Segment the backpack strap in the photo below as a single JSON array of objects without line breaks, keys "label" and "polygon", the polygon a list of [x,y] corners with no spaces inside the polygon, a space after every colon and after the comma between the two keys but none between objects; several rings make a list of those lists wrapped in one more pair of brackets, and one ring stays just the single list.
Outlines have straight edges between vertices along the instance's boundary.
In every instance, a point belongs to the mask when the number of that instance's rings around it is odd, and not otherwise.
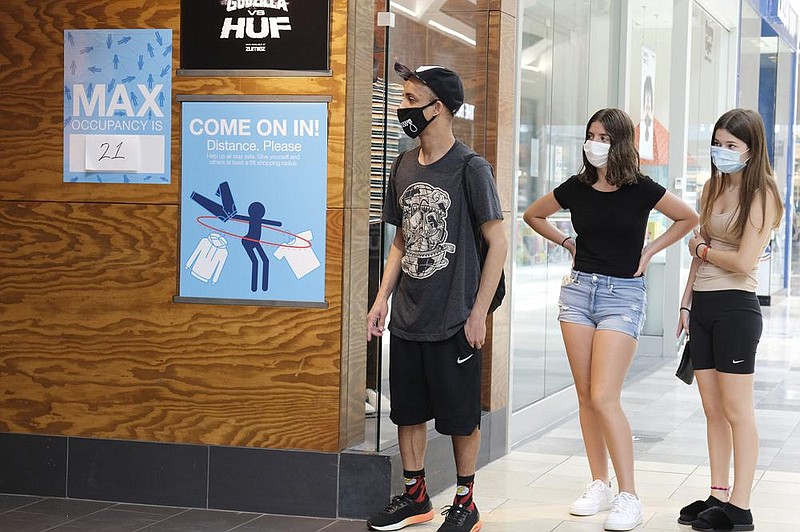
[{"label": "backpack strap", "polygon": [[398,154],[394,161],[391,173],[391,176],[394,177],[402,159],[404,155],[410,151],[411,151],[415,148],[411,148],[410,150],[403,151]]},{"label": "backpack strap", "polygon": [[[469,217],[476,240],[476,244],[479,243],[479,239],[481,238],[480,229],[474,217],[474,209],[468,189],[467,176],[467,169],[471,160],[479,155],[474,152],[467,155],[464,159],[464,165],[462,171],[462,188],[467,204]],[[476,249],[481,250],[477,246]]]},{"label": "backpack strap", "polygon": [[[472,227],[474,235],[476,252],[479,260],[480,268],[482,271],[488,250],[488,246],[475,219],[471,200],[467,188],[467,167],[471,159],[477,156],[476,152],[465,156],[465,161],[462,173],[462,184],[463,194],[465,195]],[[505,275],[502,269],[500,278],[489,306],[488,312],[491,313],[501,305],[505,295]]]}]

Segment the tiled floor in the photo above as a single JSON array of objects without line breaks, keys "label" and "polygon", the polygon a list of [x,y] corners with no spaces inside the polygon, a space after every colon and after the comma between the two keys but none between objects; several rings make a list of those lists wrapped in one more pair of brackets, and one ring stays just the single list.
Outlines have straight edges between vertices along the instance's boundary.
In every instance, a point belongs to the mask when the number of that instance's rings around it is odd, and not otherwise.
[{"label": "tiled floor", "polygon": [[[666,531],[691,530],[676,524],[678,508],[706,494],[710,481],[706,455],[704,420],[696,387],[683,384],[673,375],[675,362],[670,360],[654,371],[630,380],[622,395],[635,437],[637,491],[643,499],[645,514],[642,530]],[[758,532],[800,531],[800,514],[794,509],[800,489],[800,344],[800,296],[773,298],[773,305],[764,309],[765,329],[760,348],[755,383],[758,422],[761,441],[759,463],[752,499],[753,512]],[[604,515],[580,518],[568,515],[567,508],[589,479],[577,418],[572,417],[557,427],[513,450],[510,454],[478,471],[476,483],[476,501],[482,513],[485,532],[601,532]],[[228,532],[317,532],[344,532],[365,530],[364,522],[327,519],[294,518],[256,514],[0,495],[0,532]],[[416,532],[435,532],[442,520],[439,515],[433,522],[407,529]],[[438,507],[451,503],[452,489],[434,497],[434,505]]]},{"label": "tiled floor", "polygon": [[[661,368],[628,384],[623,393],[623,400],[635,437],[637,489],[644,503],[645,522],[639,529],[659,531],[687,531],[692,529],[676,524],[677,512],[684,505],[696,499],[706,497],[710,480],[706,450],[704,418],[696,386],[686,386],[674,376],[676,361],[668,361]],[[752,506],[757,532],[800,531],[800,516],[794,506],[800,493],[800,345],[800,295],[790,298],[773,298],[772,306],[764,308],[765,330],[759,350],[755,388],[756,412],[760,435],[759,464],[752,499]],[[578,517],[568,515],[567,506],[577,496],[589,478],[577,417],[572,417],[547,433],[518,447],[508,455],[480,470],[476,482],[476,500],[482,512],[485,532],[535,531],[572,532],[601,532],[605,515]],[[450,491],[436,497],[433,503],[441,506],[450,503]],[[434,524],[415,527],[416,532],[434,532],[438,525]]]}]

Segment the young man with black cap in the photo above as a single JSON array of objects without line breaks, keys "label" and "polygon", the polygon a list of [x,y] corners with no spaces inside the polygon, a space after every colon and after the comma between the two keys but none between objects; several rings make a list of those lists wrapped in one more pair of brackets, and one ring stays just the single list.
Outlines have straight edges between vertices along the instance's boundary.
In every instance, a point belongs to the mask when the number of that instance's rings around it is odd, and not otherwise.
[{"label": "young man with black cap", "polygon": [[[391,420],[398,426],[398,439],[404,471],[405,492],[366,522],[371,530],[396,530],[433,519],[434,513],[426,489],[424,466],[428,420],[435,419],[436,431],[451,436],[457,471],[457,489],[453,504],[446,509],[446,518],[438,532],[477,532],[481,527],[480,516],[473,500],[473,482],[480,441],[480,417],[481,349],[485,341],[487,313],[501,274],[507,251],[501,208],[490,164],[453,136],[452,122],[465,97],[461,80],[455,72],[440,66],[422,66],[413,71],[396,62],[395,71],[405,80],[403,100],[396,113],[406,135],[419,138],[420,146],[400,155],[393,166],[383,209],[383,221],[399,227],[388,256],[378,295],[368,314],[368,339],[383,334],[390,294],[392,298],[390,361]],[[489,248],[482,268],[474,228],[478,228]]]}]

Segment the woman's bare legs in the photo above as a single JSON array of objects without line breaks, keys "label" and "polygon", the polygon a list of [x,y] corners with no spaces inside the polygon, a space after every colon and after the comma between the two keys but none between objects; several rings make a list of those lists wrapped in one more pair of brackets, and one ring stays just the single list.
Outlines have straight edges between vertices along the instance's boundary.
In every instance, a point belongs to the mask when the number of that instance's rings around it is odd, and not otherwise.
[{"label": "woman's bare legs", "polygon": [[562,335],[575,385],[579,404],[579,417],[583,440],[593,480],[597,478],[608,484],[609,478],[607,448],[598,416],[593,407],[591,399],[592,359],[592,348],[595,329],[589,326],[565,322],[561,322]]},{"label": "woman's bare legs", "polygon": [[[715,369],[695,370],[695,376],[698,386],[706,419],[707,445],[708,445],[711,479],[711,486],[726,487],[730,486],[730,467],[733,441],[731,427],[725,412],[720,384],[718,377],[719,373]],[[724,490],[711,490],[711,495],[724,502],[728,500],[729,492]]]},{"label": "woman's bare legs", "polygon": [[619,331],[602,330],[595,332],[592,350],[590,395],[593,410],[597,415],[600,428],[615,470],[619,491],[636,494],[634,478],[634,457],[632,435],[629,423],[621,405],[621,390],[638,344],[636,339]]},{"label": "woman's bare legs", "polygon": [[755,417],[753,397],[754,374],[742,375],[717,372],[717,374],[724,412],[731,429],[734,467],[734,483],[729,502],[738,507],[744,509],[750,509],[750,499],[758,457],[759,440]]}]

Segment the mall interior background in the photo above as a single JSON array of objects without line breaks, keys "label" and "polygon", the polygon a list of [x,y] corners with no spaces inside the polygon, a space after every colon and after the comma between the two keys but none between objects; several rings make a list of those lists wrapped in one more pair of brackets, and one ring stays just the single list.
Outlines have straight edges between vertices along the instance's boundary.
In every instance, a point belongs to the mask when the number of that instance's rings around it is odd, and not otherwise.
[{"label": "mall interior background", "polygon": [[[556,314],[560,280],[569,267],[568,253],[534,234],[521,219],[526,206],[579,170],[582,162],[581,149],[586,119],[597,109],[614,105],[627,111],[635,123],[641,166],[646,173],[693,206],[710,170],[709,146],[713,124],[724,111],[737,106],[757,109],[765,121],[775,175],[787,205],[787,218],[774,235],[761,261],[759,297],[768,305],[771,294],[787,289],[791,259],[793,221],[798,205],[794,171],[798,11],[795,3],[779,1],[677,0],[673,2],[589,0],[520,0],[517,7],[514,176],[498,175],[498,181],[511,180],[514,192],[511,224],[510,371],[508,446],[514,446],[577,408]],[[376,96],[373,111],[374,138],[384,142],[373,144],[374,206],[371,229],[376,236],[381,180],[398,151],[413,145],[401,134],[393,114],[402,90],[396,77],[381,78],[392,57],[410,64],[443,64],[469,74],[483,27],[481,18],[459,17],[455,2],[392,0],[388,7],[395,16],[395,26],[376,31]],[[654,259],[648,271],[648,315],[639,353],[661,357],[675,357],[674,331],[679,299],[691,259],[683,246],[674,246]],[[394,444],[394,428],[388,420],[387,341],[380,350],[371,345],[369,366],[381,372],[369,374],[367,385],[384,393],[382,406],[371,397],[367,408],[378,407],[367,430],[367,448],[384,449]],[[481,151],[472,118],[483,113],[467,87],[467,111],[455,120],[456,136]],[[667,227],[664,217],[655,212],[648,225],[648,237],[655,237]],[[369,265],[374,291],[381,255],[376,250]],[[552,217],[565,230],[571,229],[567,211]],[[375,9],[384,10],[386,2],[378,1]],[[392,236],[390,227],[383,242]]]},{"label": "mall interior background", "polygon": [[[173,28],[173,70],[180,69],[180,1],[10,0],[0,5],[0,111],[0,157],[0,230],[3,240],[0,370],[0,470],[0,492],[260,511],[358,517],[386,499],[399,481],[395,430],[388,419],[387,346],[365,343],[365,314],[379,279],[388,233],[378,220],[388,168],[399,152],[411,146],[394,119],[401,86],[391,67],[395,58],[410,66],[441,63],[462,74],[467,101],[455,121],[455,134],[494,164],[511,250],[506,262],[509,295],[490,321],[491,348],[486,350],[482,400],[485,411],[481,465],[573,412],[577,405],[556,320],[558,282],[570,266],[564,251],[537,238],[520,220],[526,206],[579,170],[585,121],[598,107],[621,106],[637,124],[643,169],[691,204],[708,175],[710,129],[721,112],[737,105],[759,109],[767,124],[776,177],[788,204],[786,221],[776,232],[762,263],[762,299],[786,289],[798,199],[794,184],[798,16],[796,1],[774,0],[330,0],[330,76],[173,76],[173,95],[308,95],[330,98],[326,218],[326,309],[174,305],[179,178],[161,187],[64,183],[62,174],[63,34],[65,28]],[[675,357],[672,331],[689,256],[675,245],[654,260],[648,272],[648,320],[639,353],[653,357]],[[431,431],[432,465],[450,464],[450,447]],[[179,176],[179,105],[173,105],[172,167]],[[262,471],[279,473],[293,472],[278,494]],[[351,482],[374,486],[366,495],[341,488]],[[653,215],[648,234],[662,232],[665,221]],[[442,465],[440,487],[450,482],[453,473]],[[568,230],[569,218],[560,212],[554,219]]]}]

